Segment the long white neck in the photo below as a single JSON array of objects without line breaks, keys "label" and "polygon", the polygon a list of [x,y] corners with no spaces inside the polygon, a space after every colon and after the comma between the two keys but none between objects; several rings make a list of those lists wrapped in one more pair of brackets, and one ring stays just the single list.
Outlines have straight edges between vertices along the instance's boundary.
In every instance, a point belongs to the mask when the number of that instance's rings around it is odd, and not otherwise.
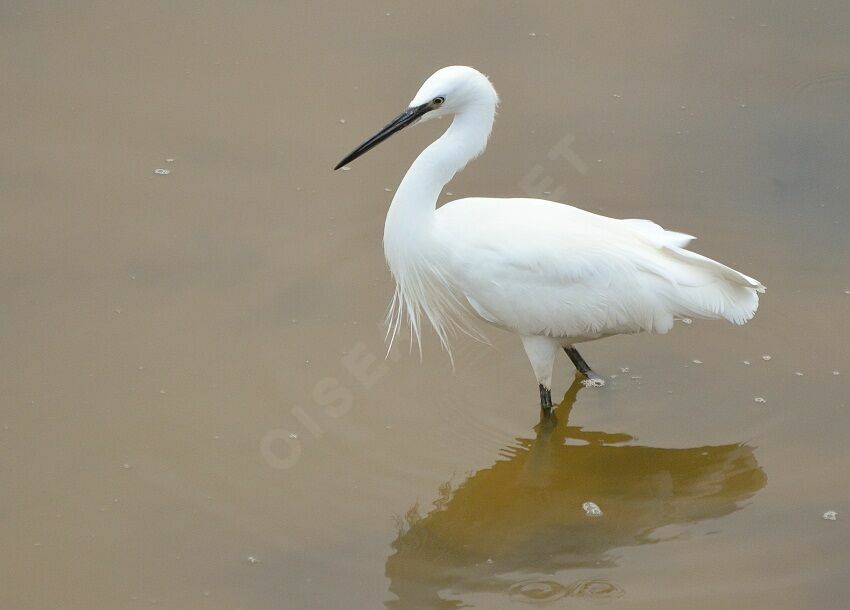
[{"label": "long white neck", "polygon": [[412,341],[414,336],[421,350],[421,324],[423,316],[429,321],[443,345],[450,353],[449,337],[459,331],[480,337],[469,325],[466,307],[444,273],[443,258],[445,251],[434,237],[436,202],[443,187],[471,160],[484,150],[494,120],[496,100],[491,103],[480,103],[469,106],[458,112],[447,131],[419,155],[404,177],[394,197],[386,218],[384,237],[385,256],[396,283],[396,291],[388,314],[389,336],[395,338],[404,317],[409,321]]},{"label": "long white neck", "polygon": [[385,253],[392,269],[395,265],[395,258],[428,232],[433,223],[437,200],[442,189],[468,162],[483,152],[493,125],[495,110],[495,103],[480,103],[465,108],[455,115],[452,123],[445,133],[422,152],[408,170],[396,192],[386,218],[384,237]]}]

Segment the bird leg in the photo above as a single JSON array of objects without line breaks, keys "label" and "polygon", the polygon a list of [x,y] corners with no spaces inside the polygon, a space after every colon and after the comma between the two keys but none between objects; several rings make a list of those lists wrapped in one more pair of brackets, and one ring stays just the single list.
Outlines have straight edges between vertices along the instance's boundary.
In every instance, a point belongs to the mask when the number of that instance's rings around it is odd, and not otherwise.
[{"label": "bird leg", "polygon": [[553,407],[551,394],[551,390],[547,388],[542,384],[539,384],[540,400],[542,410],[547,417],[552,411]]},{"label": "bird leg", "polygon": [[561,344],[555,339],[550,337],[534,335],[522,336],[523,345],[533,369],[539,386],[541,408],[545,414],[550,413],[553,407],[551,395],[552,377],[552,372],[557,351]]},{"label": "bird leg", "polygon": [[564,348],[564,350],[578,371],[582,374],[595,385],[604,385],[604,379],[599,375],[593,371],[580,354],[573,346],[569,346]]}]

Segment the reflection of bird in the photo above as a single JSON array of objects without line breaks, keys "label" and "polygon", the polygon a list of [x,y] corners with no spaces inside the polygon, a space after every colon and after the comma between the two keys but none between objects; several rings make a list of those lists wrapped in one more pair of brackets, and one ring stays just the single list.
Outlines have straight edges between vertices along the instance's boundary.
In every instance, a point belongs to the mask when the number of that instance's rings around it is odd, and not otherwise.
[{"label": "reflection of bird", "polygon": [[[736,444],[675,449],[627,445],[632,436],[590,431],[545,417],[537,427],[535,439],[518,438],[516,445],[501,451],[507,459],[473,474],[453,489],[447,483],[432,511],[423,517],[415,505],[401,522],[399,534],[393,544],[395,551],[385,563],[391,591],[399,598],[390,607],[457,607],[465,592],[508,592],[533,581],[551,589],[552,582],[541,578],[569,568],[601,568],[617,565],[612,550],[660,541],[652,533],[663,526],[692,523],[729,514],[765,485],[766,477],[749,446]],[[581,387],[577,377],[561,405],[565,421]],[[604,515],[590,518],[583,509],[584,502],[596,502]]]},{"label": "reflection of bird", "polygon": [[535,199],[468,198],[451,202],[435,211],[436,201],[444,185],[485,147],[493,124],[498,97],[488,78],[470,67],[454,66],[438,70],[422,86],[405,111],[342,160],[337,168],[349,163],[407,125],[441,116],[455,117],[447,131],[420,154],[399,185],[387,215],[384,236],[385,255],[397,285],[389,316],[392,336],[398,332],[402,318],[408,318],[413,336],[420,338],[422,317],[427,318],[447,350],[450,335],[460,331],[475,334],[469,320],[474,315],[520,335],[540,386],[541,407],[551,409],[551,378],[555,355],[562,347],[580,372],[601,383],[572,344],[622,333],[667,332],[677,317],[702,317],[742,324],[755,315],[761,283],[726,266],[685,249],[692,236],[666,230],[647,220],[618,220],[597,215],[566,205]]}]

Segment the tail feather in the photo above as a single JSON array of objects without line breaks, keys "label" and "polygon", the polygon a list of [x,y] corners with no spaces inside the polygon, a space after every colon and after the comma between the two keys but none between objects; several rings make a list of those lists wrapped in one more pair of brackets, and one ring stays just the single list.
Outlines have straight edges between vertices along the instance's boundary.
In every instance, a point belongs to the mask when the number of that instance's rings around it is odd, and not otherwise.
[{"label": "tail feather", "polygon": [[682,263],[681,272],[671,279],[675,287],[670,301],[677,317],[722,318],[738,325],[744,324],[755,315],[759,302],[759,293],[764,293],[766,289],[762,283],[721,263],[696,253],[675,246],[662,248],[664,252]]},{"label": "tail feather", "polygon": [[705,269],[721,276],[728,281],[737,284],[751,288],[760,293],[765,293],[766,287],[757,280],[727,266],[714,260],[699,254],[680,247],[666,247],[665,250],[670,253],[676,258],[685,262]]},{"label": "tail feather", "polygon": [[675,247],[683,248],[689,244],[695,237],[684,233],[666,230],[662,227],[652,221],[644,219],[626,219],[622,221],[631,229],[652,243],[658,248]]}]

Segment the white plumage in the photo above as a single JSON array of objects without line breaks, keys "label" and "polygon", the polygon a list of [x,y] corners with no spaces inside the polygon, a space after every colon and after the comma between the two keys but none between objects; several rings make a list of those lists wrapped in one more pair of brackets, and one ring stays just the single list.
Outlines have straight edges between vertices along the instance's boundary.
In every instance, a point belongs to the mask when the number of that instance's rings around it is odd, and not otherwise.
[{"label": "white plumage", "polygon": [[351,161],[408,124],[442,115],[455,115],[446,132],[421,153],[402,180],[387,214],[384,237],[386,259],[398,286],[389,314],[390,334],[394,337],[406,318],[417,341],[426,319],[449,351],[451,337],[459,332],[480,336],[473,323],[475,316],[521,336],[541,389],[541,402],[545,409],[555,355],[561,347],[617,334],[669,331],[675,318],[723,319],[741,325],[754,316],[763,286],[756,280],[715,261],[685,249],[692,236],[667,230],[648,220],[608,218],[559,203],[536,199],[469,198],[453,201],[436,210],[437,197],[445,184],[486,146],[499,98],[486,76],[469,67],[454,66],[439,70],[425,82],[405,112],[339,164]]}]

